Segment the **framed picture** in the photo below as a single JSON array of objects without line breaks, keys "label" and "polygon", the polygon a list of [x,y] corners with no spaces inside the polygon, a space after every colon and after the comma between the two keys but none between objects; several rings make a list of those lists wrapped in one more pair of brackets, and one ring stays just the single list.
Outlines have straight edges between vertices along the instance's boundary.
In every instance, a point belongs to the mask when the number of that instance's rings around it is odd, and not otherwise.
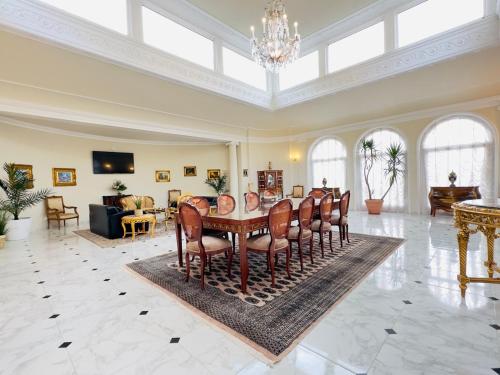
[{"label": "framed picture", "polygon": [[248,177],[248,169],[243,169],[243,177]]},{"label": "framed picture", "polygon": [[66,186],[76,186],[76,169],[72,168],[53,168],[52,170],[53,182],[53,186],[59,187]]},{"label": "framed picture", "polygon": [[25,172],[27,176],[31,181],[28,185],[28,189],[32,189],[34,187],[33,180],[33,166],[31,165],[18,164],[14,164],[14,166],[16,170]]},{"label": "framed picture", "polygon": [[185,166],[184,169],[184,176],[187,177],[193,177],[197,176],[197,171],[196,166]]},{"label": "framed picture", "polygon": [[207,177],[209,180],[219,178],[221,175],[221,170],[219,169],[208,169],[207,172]]},{"label": "framed picture", "polygon": [[157,170],[155,173],[156,182],[170,182],[170,170]]}]

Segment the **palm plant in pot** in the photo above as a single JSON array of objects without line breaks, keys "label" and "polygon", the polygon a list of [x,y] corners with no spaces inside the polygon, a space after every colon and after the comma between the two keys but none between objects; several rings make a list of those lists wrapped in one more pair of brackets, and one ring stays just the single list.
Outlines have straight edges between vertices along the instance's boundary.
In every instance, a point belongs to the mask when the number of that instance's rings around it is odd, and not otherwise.
[{"label": "palm plant in pot", "polygon": [[8,220],[7,227],[8,232],[7,236],[7,240],[19,240],[26,239],[29,235],[32,219],[19,216],[27,208],[34,206],[42,201],[51,194],[50,189],[43,189],[33,192],[29,192],[28,190],[33,181],[25,172],[17,169],[14,163],[5,163],[3,168],[7,176],[7,179],[0,179],[0,186],[6,195],[6,199],[0,199],[0,210],[5,211],[12,215],[12,219]]},{"label": "palm plant in pot", "polygon": [[5,242],[7,230],[8,214],[6,211],[0,210],[0,249],[1,249],[5,246]]},{"label": "palm plant in pot", "polygon": [[[385,151],[381,152],[377,149],[373,139],[362,139],[361,144],[361,151],[363,159],[363,173],[364,181],[368,191],[368,197],[365,201],[366,206],[370,214],[380,214],[383,204],[385,198],[392,188],[405,174],[405,152],[402,143],[394,143],[389,145]],[[375,193],[370,183],[370,175],[377,160],[382,159],[385,163],[384,174],[388,181],[388,187],[380,199],[374,198]]]},{"label": "palm plant in pot", "polygon": [[206,179],[205,183],[213,188],[217,194],[218,195],[220,195],[224,193],[226,189],[227,180],[227,176],[223,175],[210,179]]}]

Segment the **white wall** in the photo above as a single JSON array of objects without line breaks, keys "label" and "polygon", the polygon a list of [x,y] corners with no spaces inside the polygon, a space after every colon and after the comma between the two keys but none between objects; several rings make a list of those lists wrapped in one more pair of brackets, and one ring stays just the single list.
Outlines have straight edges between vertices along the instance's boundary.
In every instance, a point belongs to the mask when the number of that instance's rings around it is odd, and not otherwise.
[{"label": "white wall", "polygon": [[[165,206],[167,202],[167,191],[172,188],[201,195],[214,195],[213,191],[205,182],[207,169],[220,169],[225,172],[228,168],[228,154],[226,145],[200,146],[156,146],[106,142],[50,134],[11,126],[0,123],[0,163],[9,162],[33,165],[35,188],[50,187],[56,195],[63,195],[67,205],[74,205],[78,207],[82,222],[88,221],[88,203],[102,203],[102,195],[114,195],[110,187],[115,179],[121,179],[128,187],[127,193],[153,196],[157,206]],[[135,160],[135,173],[123,175],[94,175],[92,169],[92,150],[106,151],[133,152]],[[52,172],[53,167],[77,168],[77,187],[53,187]],[[25,212],[23,216],[31,216],[34,220],[34,228],[46,226],[44,207],[40,205]],[[155,183],[155,170],[171,169],[171,183]],[[197,177],[184,177],[182,168],[186,165],[197,165]]]}]

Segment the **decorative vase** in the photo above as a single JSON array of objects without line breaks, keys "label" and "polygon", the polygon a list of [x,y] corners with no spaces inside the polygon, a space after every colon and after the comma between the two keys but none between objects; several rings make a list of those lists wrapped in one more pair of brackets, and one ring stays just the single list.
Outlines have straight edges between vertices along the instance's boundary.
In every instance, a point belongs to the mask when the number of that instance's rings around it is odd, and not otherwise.
[{"label": "decorative vase", "polygon": [[0,249],[4,248],[6,240],[6,235],[0,235]]},{"label": "decorative vase", "polygon": [[457,175],[453,170],[448,176],[448,178],[450,182],[450,187],[456,187],[455,184],[455,183],[457,179]]},{"label": "decorative vase", "polygon": [[7,234],[6,239],[9,241],[24,240],[28,238],[30,233],[32,222],[32,218],[21,218],[18,220],[9,220],[7,227]]},{"label": "decorative vase", "polygon": [[143,210],[141,209],[136,209],[135,211],[134,209],[134,214],[135,216],[139,216],[143,215]]},{"label": "decorative vase", "polygon": [[327,184],[327,179],[325,178],[327,177],[323,178],[322,182],[323,186],[323,188],[326,188]]},{"label": "decorative vase", "polygon": [[365,202],[369,214],[375,215],[379,215],[381,212],[384,200],[380,199],[366,199]]}]

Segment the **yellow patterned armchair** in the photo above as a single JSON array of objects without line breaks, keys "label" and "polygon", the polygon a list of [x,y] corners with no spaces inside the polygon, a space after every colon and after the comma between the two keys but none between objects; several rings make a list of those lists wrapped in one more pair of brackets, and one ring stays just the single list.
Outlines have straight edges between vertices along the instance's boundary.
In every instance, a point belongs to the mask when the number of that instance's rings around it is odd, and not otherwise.
[{"label": "yellow patterned armchair", "polygon": [[142,203],[140,208],[144,211],[150,210],[154,210],[154,204],[155,206],[154,200],[152,197],[148,196],[126,196],[128,197],[121,198],[120,201],[123,210],[136,210],[136,203],[135,205],[136,200],[140,199]]},{"label": "yellow patterned armchair", "polygon": [[[60,224],[62,220],[66,227],[66,220],[77,219],[77,225],[79,225],[79,215],[76,206],[66,206],[62,196],[50,196],[45,199],[45,203],[47,219],[48,228],[50,228],[50,221],[57,221],[59,230],[61,226]],[[71,210],[74,212],[69,212],[66,210]]]}]

